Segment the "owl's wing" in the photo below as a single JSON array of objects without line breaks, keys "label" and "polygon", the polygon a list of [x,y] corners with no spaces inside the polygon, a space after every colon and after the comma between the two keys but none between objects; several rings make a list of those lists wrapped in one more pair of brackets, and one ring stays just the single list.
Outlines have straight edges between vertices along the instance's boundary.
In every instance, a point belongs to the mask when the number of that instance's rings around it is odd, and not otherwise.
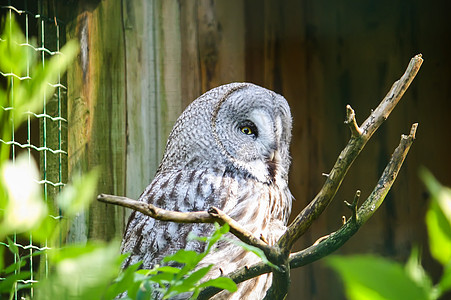
[{"label": "owl's wing", "polygon": [[[195,241],[187,242],[188,233],[192,232],[199,236],[206,236],[211,234],[214,227],[210,224],[183,224],[159,221],[135,211],[130,216],[121,246],[121,252],[131,254],[124,264],[124,268],[141,260],[143,261],[142,267],[146,269],[152,268],[155,264],[160,262],[163,257],[185,248],[203,252],[203,245]],[[182,169],[169,172],[159,173],[138,200],[153,204],[164,209],[178,211],[196,211],[205,210],[212,206],[222,207],[221,199],[225,199],[225,193],[216,194],[224,188],[225,183],[222,174],[208,170],[187,171]]]}]

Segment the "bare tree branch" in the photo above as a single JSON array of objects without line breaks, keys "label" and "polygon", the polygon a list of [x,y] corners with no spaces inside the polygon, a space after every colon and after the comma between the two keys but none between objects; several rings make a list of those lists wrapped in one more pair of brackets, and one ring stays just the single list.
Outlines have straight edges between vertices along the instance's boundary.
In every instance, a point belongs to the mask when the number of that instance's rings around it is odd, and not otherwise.
[{"label": "bare tree branch", "polygon": [[413,124],[409,136],[402,135],[400,143],[393,153],[389,162],[383,172],[376,186],[360,208],[357,210],[357,202],[358,197],[357,193],[351,206],[352,216],[338,231],[331,233],[327,239],[320,243],[312,246],[296,253],[290,254],[290,268],[297,268],[303,266],[328,255],[339,248],[356,233],[359,228],[373,215],[382,203],[397,177],[400,169],[414,140],[418,124]]},{"label": "bare tree branch", "polygon": [[388,93],[376,109],[374,110],[361,127],[357,126],[354,112],[350,106],[347,107],[347,118],[346,122],[350,125],[352,134],[351,138],[346,146],[339,156],[332,170],[328,175],[325,183],[320,191],[308,206],[301,211],[290,225],[285,233],[278,241],[279,248],[288,255],[294,243],[303,235],[313,222],[324,210],[329,204],[335,195],[341,183],[350,167],[370,138],[392,111],[403,95],[416,75],[423,61],[421,54],[412,58],[403,76],[397,81],[393,85]]},{"label": "bare tree branch", "polygon": [[216,222],[222,225],[226,223],[230,226],[230,232],[242,241],[248,244],[263,250],[268,258],[276,256],[275,249],[260,239],[254,236],[251,232],[247,230],[221,210],[215,207],[211,207],[208,211],[181,212],[165,210],[157,207],[151,204],[135,200],[125,197],[103,194],[97,195],[97,200],[105,203],[117,205],[132,209],[140,212],[155,219],[162,221],[167,221],[181,223],[214,223]]},{"label": "bare tree branch", "polygon": [[208,210],[208,212],[215,220],[217,222],[222,225],[226,223],[230,226],[230,232],[234,234],[237,238],[246,243],[253,246],[263,250],[268,259],[273,262],[276,263],[274,258],[278,256],[279,252],[277,248],[272,247],[265,242],[260,239],[256,237],[249,231],[244,228],[237,222],[229,216],[222,211],[215,207],[213,207]]},{"label": "bare tree branch", "polygon": [[168,221],[180,223],[214,223],[217,219],[211,215],[206,211],[187,212],[183,212],[171,211],[165,210],[148,203],[131,199],[126,197],[105,194],[101,194],[97,196],[97,200],[105,203],[117,205],[132,209],[140,212],[155,219],[162,221]]},{"label": "bare tree branch", "polygon": [[290,277],[290,267],[287,259],[283,265],[279,264],[279,270],[272,270],[273,277],[271,286],[266,292],[266,294],[263,300],[283,299],[288,292],[291,281]]}]

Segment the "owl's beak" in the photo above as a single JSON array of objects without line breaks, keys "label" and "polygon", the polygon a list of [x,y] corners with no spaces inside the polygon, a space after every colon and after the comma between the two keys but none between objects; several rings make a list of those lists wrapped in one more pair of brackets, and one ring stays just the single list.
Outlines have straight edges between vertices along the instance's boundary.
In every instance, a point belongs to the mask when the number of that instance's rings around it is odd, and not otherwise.
[{"label": "owl's beak", "polygon": [[272,150],[269,156],[269,161],[274,161],[276,153],[275,149],[273,152]]},{"label": "owl's beak", "polygon": [[274,180],[277,173],[278,164],[280,160],[279,152],[276,150],[272,150],[268,156],[268,160],[266,161],[268,174],[270,178],[271,182],[272,181]]}]

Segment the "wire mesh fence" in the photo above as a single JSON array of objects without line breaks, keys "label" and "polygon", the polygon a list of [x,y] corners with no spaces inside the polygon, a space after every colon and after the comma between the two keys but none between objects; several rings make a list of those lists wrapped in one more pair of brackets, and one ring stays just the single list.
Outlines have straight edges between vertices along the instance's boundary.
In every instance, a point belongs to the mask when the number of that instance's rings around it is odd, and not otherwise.
[{"label": "wire mesh fence", "polygon": [[[8,146],[10,150],[10,158],[14,162],[19,154],[24,153],[28,157],[30,165],[33,159],[39,164],[40,176],[39,184],[43,186],[44,199],[52,206],[54,196],[61,191],[67,180],[67,138],[66,87],[62,76],[60,73],[57,81],[48,83],[56,88],[53,96],[49,100],[42,94],[42,108],[38,111],[27,111],[26,120],[21,126],[14,124],[14,118],[10,118],[11,140],[0,140],[0,142]],[[46,61],[49,57],[57,55],[65,40],[65,31],[64,22],[57,17],[53,1],[24,1],[2,1],[0,11],[3,21],[7,15],[13,16],[20,25],[27,41],[19,46],[28,47],[34,50],[39,56],[39,62],[42,68],[46,68]],[[41,244],[34,241],[32,234],[25,239],[15,234],[12,238],[13,244],[21,250],[18,254],[11,254],[12,257],[7,257],[8,251],[4,251],[6,264],[17,262],[21,255],[30,255],[27,264],[20,270],[26,270],[30,272],[29,278],[20,281],[15,289],[14,298],[19,300],[26,293],[33,297],[33,285],[41,278],[45,278],[49,273],[48,259],[45,255],[37,258],[32,254],[48,248],[47,243]],[[26,72],[22,74],[16,74],[12,72],[0,72],[0,83],[4,85],[15,84],[13,78],[19,79],[22,84],[34,76],[29,66],[34,62],[31,57],[23,57],[27,62]],[[14,111],[15,107],[13,89],[10,89],[9,102],[7,106],[0,108],[6,111]],[[8,243],[0,240],[0,247],[11,247]],[[25,292],[20,291],[21,285],[28,287]],[[50,216],[58,219],[62,217],[58,214]],[[6,28],[12,25],[5,23]],[[58,208],[52,210],[58,212]]]}]

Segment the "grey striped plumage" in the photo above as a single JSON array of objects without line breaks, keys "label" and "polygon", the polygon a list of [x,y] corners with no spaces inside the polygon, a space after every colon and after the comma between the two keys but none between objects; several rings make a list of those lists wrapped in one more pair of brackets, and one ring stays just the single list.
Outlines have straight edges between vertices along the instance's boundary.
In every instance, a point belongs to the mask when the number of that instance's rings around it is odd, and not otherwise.
[{"label": "grey striped plumage", "polygon": [[[289,146],[291,135],[291,116],[289,106],[283,97],[271,91],[249,83],[233,83],[215,88],[196,99],[183,113],[178,119],[169,137],[164,156],[154,179],[138,200],[154,204],[165,209],[179,211],[193,211],[206,210],[212,206],[219,207],[255,235],[264,237],[269,243],[274,243],[284,230],[291,210],[291,194],[288,188],[288,171],[290,163]],[[129,259],[125,262],[124,267],[143,259],[143,268],[151,268],[165,256],[183,248],[204,251],[198,242],[187,242],[186,237],[190,231],[201,236],[209,235],[214,227],[210,224],[179,224],[154,220],[135,211],[130,217],[122,244],[122,253],[131,252]],[[202,266],[213,263],[214,267],[208,275],[209,279],[228,273],[238,268],[256,263],[260,260],[253,254],[244,252],[241,248],[229,243],[221,242],[216,250],[202,261]],[[271,282],[271,276],[263,275],[238,286],[238,291],[231,295],[225,293],[219,294],[216,298],[237,299],[258,299],[263,297]]]}]

